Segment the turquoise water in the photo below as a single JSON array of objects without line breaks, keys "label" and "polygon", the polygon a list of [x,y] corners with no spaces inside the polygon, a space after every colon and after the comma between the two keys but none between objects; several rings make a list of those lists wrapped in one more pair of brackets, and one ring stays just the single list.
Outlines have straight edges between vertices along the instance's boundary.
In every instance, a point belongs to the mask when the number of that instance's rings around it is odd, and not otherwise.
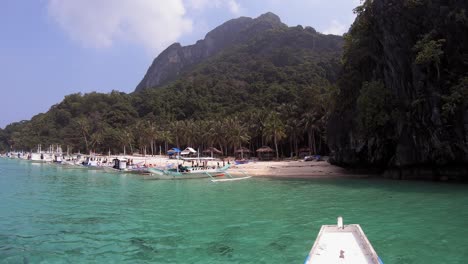
[{"label": "turquoise water", "polygon": [[49,165],[32,164],[24,161],[0,159],[0,263],[302,263],[311,247],[322,224],[335,224],[337,215],[343,215],[346,223],[360,223],[384,263],[468,263],[468,185],[375,180],[292,180],[252,179],[234,182],[212,183],[205,179],[178,181],[145,180],[138,176],[108,174],[100,172],[66,169]]}]

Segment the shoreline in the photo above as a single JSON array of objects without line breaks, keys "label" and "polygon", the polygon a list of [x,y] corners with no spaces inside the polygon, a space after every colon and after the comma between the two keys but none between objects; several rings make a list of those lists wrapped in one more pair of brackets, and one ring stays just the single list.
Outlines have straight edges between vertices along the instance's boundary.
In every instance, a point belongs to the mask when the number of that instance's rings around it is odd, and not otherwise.
[{"label": "shoreline", "polygon": [[230,168],[229,172],[236,175],[241,174],[244,172],[249,175],[255,177],[278,178],[311,179],[314,178],[369,178],[377,175],[374,174],[363,174],[355,173],[344,168],[333,165],[325,161],[304,161],[300,160],[298,161],[254,161],[246,164],[234,165]]},{"label": "shoreline", "polygon": [[[325,178],[367,178],[375,176],[377,174],[363,173],[359,173],[331,164],[326,161],[283,160],[277,161],[263,161],[251,160],[245,164],[232,164],[228,172],[234,176],[244,176],[244,173],[252,177],[275,178],[292,178],[296,179]],[[102,160],[106,159],[110,161],[114,158],[124,158],[132,161],[133,164],[138,165],[164,168],[177,166],[177,164],[189,165],[189,162],[174,159],[170,159],[164,155],[145,156],[129,155],[120,154],[108,156],[101,155],[93,156],[97,159]],[[220,166],[224,164],[220,159],[208,162],[208,166]],[[225,158],[225,162],[229,161],[233,162],[233,158]]]}]

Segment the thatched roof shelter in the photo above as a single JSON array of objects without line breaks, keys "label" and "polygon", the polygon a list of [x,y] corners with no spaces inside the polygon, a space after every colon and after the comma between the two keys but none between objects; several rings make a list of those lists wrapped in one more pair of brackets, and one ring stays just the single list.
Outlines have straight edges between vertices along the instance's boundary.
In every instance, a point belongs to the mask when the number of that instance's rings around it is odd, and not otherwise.
[{"label": "thatched roof shelter", "polygon": [[248,149],[244,147],[242,147],[240,148],[236,150],[235,149],[235,153],[250,153],[252,152]]},{"label": "thatched roof shelter", "polygon": [[272,160],[274,155],[274,150],[271,148],[267,146],[264,146],[256,150],[257,154],[258,152],[258,156],[259,160]]},{"label": "thatched roof shelter", "polygon": [[273,153],[274,151],[273,149],[267,146],[264,146],[256,150],[256,152],[261,153]]},{"label": "thatched roof shelter", "polygon": [[235,151],[236,157],[237,159],[241,159],[250,158],[250,153],[252,152],[248,149],[244,147],[242,147],[236,150]]},{"label": "thatched roof shelter", "polygon": [[221,151],[214,147],[210,147],[206,149],[202,152],[205,153],[209,153],[222,154],[222,151]]}]

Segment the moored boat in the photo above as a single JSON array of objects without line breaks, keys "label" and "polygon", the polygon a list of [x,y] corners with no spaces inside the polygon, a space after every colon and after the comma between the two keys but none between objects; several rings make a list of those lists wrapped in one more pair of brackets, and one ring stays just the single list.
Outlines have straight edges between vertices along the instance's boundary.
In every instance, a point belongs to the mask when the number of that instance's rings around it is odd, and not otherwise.
[{"label": "moored boat", "polygon": [[129,160],[125,158],[115,158],[113,161],[113,166],[102,166],[103,170],[107,172],[118,172],[123,173],[142,174],[149,174],[148,168],[146,166],[134,165],[129,165]]},{"label": "moored boat", "polygon": [[384,264],[378,256],[373,247],[367,238],[359,224],[343,225],[343,218],[339,216],[337,225],[323,225],[311,250],[306,259],[305,264],[333,264],[337,263],[356,264]]},{"label": "moored boat", "polygon": [[175,169],[166,169],[148,168],[148,171],[152,174],[152,178],[157,179],[184,179],[207,178],[211,178],[215,177],[224,176],[227,170],[232,165],[228,164],[223,167],[185,167],[180,165]]}]

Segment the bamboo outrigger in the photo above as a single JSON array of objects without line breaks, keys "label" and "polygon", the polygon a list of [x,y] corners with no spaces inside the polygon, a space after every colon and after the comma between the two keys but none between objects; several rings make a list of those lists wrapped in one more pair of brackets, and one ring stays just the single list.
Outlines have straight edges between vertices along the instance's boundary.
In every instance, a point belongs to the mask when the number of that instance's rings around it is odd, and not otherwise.
[{"label": "bamboo outrigger", "polygon": [[[205,166],[183,166],[180,164],[175,168],[170,169],[166,169],[148,168],[148,170],[152,175],[152,179],[172,179],[170,180],[185,179],[210,178],[212,182],[222,182],[240,180],[247,179],[251,177],[244,173],[244,177],[234,177],[227,171],[231,166],[230,162],[222,167],[203,165]],[[194,161],[207,162],[210,160],[215,160],[212,158],[202,158],[184,158],[184,161]],[[217,177],[221,177],[226,175],[226,178],[221,179],[217,179]]]}]

